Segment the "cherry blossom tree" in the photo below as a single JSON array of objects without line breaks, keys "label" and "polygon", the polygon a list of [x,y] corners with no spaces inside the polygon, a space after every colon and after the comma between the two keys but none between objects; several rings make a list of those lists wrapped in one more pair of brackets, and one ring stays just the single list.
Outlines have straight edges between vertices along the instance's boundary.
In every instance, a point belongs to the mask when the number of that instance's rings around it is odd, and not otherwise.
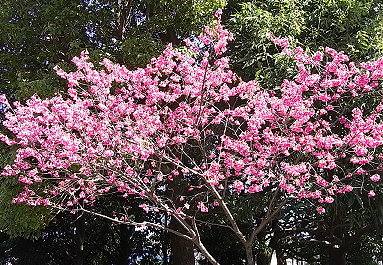
[{"label": "cherry blossom tree", "polygon": [[[383,136],[382,112],[380,81],[383,77],[383,59],[355,64],[343,53],[329,48],[309,56],[301,47],[290,47],[288,39],[268,36],[298,66],[296,79],[285,81],[272,91],[263,89],[254,81],[245,82],[230,70],[229,59],[224,55],[232,35],[220,25],[221,11],[217,11],[215,25],[196,38],[186,40],[184,49],[175,49],[170,45],[144,68],[131,70],[107,60],[101,61],[101,68],[90,62],[86,51],[72,60],[78,70],[68,73],[56,67],[57,74],[68,81],[67,94],[45,99],[34,96],[23,104],[16,102],[11,106],[4,96],[0,97],[0,103],[8,109],[3,124],[10,132],[0,135],[1,141],[18,147],[14,163],[4,168],[2,174],[10,177],[15,176],[26,185],[14,202],[32,205],[44,205],[63,210],[87,212],[122,224],[163,229],[192,242],[212,264],[219,264],[201,242],[200,227],[204,222],[199,217],[210,210],[219,213],[227,220],[224,225],[234,233],[245,249],[247,264],[254,264],[253,244],[258,233],[273,220],[289,199],[307,200],[318,205],[317,210],[320,214],[340,194],[361,189],[368,190],[369,197],[381,192],[374,189],[374,182],[380,182]],[[99,197],[117,193],[127,200],[139,199],[145,202],[139,206],[146,212],[167,212],[183,229],[175,230],[162,223],[136,223],[123,213],[107,216],[88,210],[87,206],[93,204]],[[267,213],[260,224],[254,224],[250,231],[242,232],[227,200],[228,194],[258,194],[270,191],[274,194],[267,207]],[[174,192],[174,183],[186,185],[185,193]],[[371,94],[376,99],[367,104],[357,103],[371,98]]]}]

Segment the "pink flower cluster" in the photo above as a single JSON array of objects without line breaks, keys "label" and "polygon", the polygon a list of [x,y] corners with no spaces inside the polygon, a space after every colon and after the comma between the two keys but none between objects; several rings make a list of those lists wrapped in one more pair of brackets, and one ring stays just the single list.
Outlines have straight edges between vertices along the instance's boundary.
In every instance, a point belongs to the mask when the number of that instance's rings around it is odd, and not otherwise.
[{"label": "pink flower cluster", "polygon": [[[268,187],[279,187],[289,195],[302,199],[314,199],[324,203],[332,203],[337,194],[353,191],[352,181],[357,181],[374,170],[381,170],[381,162],[376,152],[383,144],[382,104],[374,106],[372,112],[366,112],[361,106],[349,109],[350,99],[366,96],[378,87],[383,76],[383,59],[363,63],[358,67],[343,53],[329,48],[310,56],[301,47],[292,48],[286,39],[269,37],[297,63],[297,77],[292,80],[285,80],[277,91],[264,90],[254,81],[244,82],[229,69],[229,58],[223,56],[232,35],[222,27],[218,11],[216,27],[206,29],[197,43],[187,42],[188,52],[183,52],[168,45],[160,56],[152,59],[146,67],[133,70],[107,60],[101,62],[105,70],[96,70],[86,51],[72,59],[78,71],[67,73],[57,67],[57,74],[68,81],[68,93],[44,100],[34,95],[23,105],[16,102],[12,110],[7,112],[4,124],[10,132],[8,136],[0,134],[0,140],[10,145],[19,146],[14,163],[5,167],[2,174],[8,176],[16,176],[26,187],[14,201],[35,205],[57,205],[61,207],[73,207],[79,204],[91,203],[99,196],[112,192],[117,192],[128,198],[139,197],[148,201],[139,206],[144,210],[170,210],[160,203],[159,184],[178,178],[194,176],[198,181],[190,181],[189,192],[197,190],[205,195],[202,199],[195,201],[198,196],[182,197],[185,202],[184,211],[191,206],[205,213],[211,207],[220,205],[210,193],[213,188],[218,192],[257,193]],[[371,184],[380,180],[379,173],[370,176]],[[6,104],[4,97],[0,97],[1,103]],[[181,214],[181,208],[172,211]],[[317,212],[325,212],[320,206]],[[218,138],[215,143],[208,139]],[[212,198],[213,204],[206,203]],[[375,193],[371,189],[369,196]]]}]

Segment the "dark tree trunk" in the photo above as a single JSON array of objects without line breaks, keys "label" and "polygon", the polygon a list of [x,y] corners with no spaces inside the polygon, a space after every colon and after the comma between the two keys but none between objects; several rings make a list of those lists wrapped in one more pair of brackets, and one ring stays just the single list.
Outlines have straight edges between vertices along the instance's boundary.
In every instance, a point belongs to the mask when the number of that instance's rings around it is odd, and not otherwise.
[{"label": "dark tree trunk", "polygon": [[[194,248],[193,243],[178,236],[170,233],[171,245],[171,264],[174,265],[195,265]],[[182,227],[183,226],[173,219],[172,220],[170,225],[172,229],[182,232],[184,228]]]},{"label": "dark tree trunk", "polygon": [[179,45],[180,43],[180,39],[179,39],[175,30],[174,27],[170,26],[169,26],[166,28],[166,32],[160,33],[160,36],[162,43],[166,44],[171,43],[174,45]]},{"label": "dark tree trunk", "polygon": [[[169,233],[171,251],[170,264],[173,265],[195,265],[194,248],[194,243],[172,233]],[[174,177],[174,180],[169,183],[169,187],[168,194],[175,203],[175,207],[181,207],[182,205],[179,199],[183,193],[185,195],[187,184],[186,186],[183,180],[183,174]],[[177,221],[171,217],[169,227],[174,230],[184,234],[188,234],[185,228]],[[172,169],[165,166],[160,170],[163,172],[171,172]],[[181,155],[177,154],[177,150],[173,153],[178,157],[182,157]]]},{"label": "dark tree trunk", "polygon": [[130,0],[129,1],[123,0],[118,0],[118,4],[117,21],[116,33],[115,35],[116,39],[121,40],[119,41],[124,41],[126,36],[126,29],[130,21],[130,16],[132,11],[131,9],[132,1]]},{"label": "dark tree trunk", "polygon": [[279,265],[287,265],[286,258],[282,250],[281,249],[277,249],[276,251],[277,263]]},{"label": "dark tree trunk", "polygon": [[[162,236],[161,249],[163,257],[163,265],[170,265],[169,250],[169,237],[167,232],[166,231],[162,231]],[[168,223],[169,218],[167,214],[165,212],[164,219],[164,225],[167,225]]]},{"label": "dark tree trunk", "polygon": [[345,259],[345,252],[342,248],[338,248],[330,247],[329,250],[329,265],[344,265],[346,264]]},{"label": "dark tree trunk", "polygon": [[[3,253],[2,254],[8,258],[17,258],[19,262],[16,264],[29,264],[27,263],[31,261],[31,253],[33,256],[33,252],[34,248],[33,249],[34,242],[30,240],[22,238],[17,238],[19,239],[14,239],[15,243],[14,242],[15,245],[7,251]],[[33,260],[37,259],[35,258],[37,257],[33,257]],[[31,252],[32,249],[32,254]]]},{"label": "dark tree trunk", "polygon": [[74,259],[74,265],[82,265],[84,261],[84,251],[85,231],[85,223],[83,217],[81,217],[76,220],[75,225],[75,245],[76,247]]},{"label": "dark tree trunk", "polygon": [[120,239],[119,250],[118,265],[129,265],[129,261],[128,259],[131,254],[131,245],[130,245],[132,233],[134,232],[134,227],[121,224],[119,227],[119,241]]},{"label": "dark tree trunk", "polygon": [[177,36],[175,29],[172,27],[168,27],[166,30],[166,36],[167,42],[170,42],[175,45],[179,45],[180,43],[180,41]]},{"label": "dark tree trunk", "polygon": [[272,257],[272,252],[270,252],[266,250],[260,250],[257,254],[257,265],[270,265]]}]

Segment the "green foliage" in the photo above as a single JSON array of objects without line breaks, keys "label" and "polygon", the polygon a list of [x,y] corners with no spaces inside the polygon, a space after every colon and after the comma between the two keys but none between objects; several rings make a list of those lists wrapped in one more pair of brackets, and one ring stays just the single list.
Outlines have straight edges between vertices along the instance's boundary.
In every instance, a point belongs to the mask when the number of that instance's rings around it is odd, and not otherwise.
[{"label": "green foliage", "polygon": [[[242,257],[246,255],[241,247],[241,243],[238,240],[229,229],[222,234],[222,227],[213,226],[205,226],[201,233],[202,237],[202,240],[208,249],[210,253],[219,259],[220,265],[240,265],[244,264]],[[204,265],[211,265],[206,261],[204,262],[199,262],[199,264]]]},{"label": "green foliage", "polygon": [[[0,178],[0,231],[5,232],[12,237],[16,237],[21,236],[26,238],[35,239],[39,236],[41,231],[46,225],[51,218],[50,209],[41,206],[37,207],[32,207],[24,205],[11,203],[12,201],[22,189],[22,185],[14,178],[4,176]],[[0,147],[2,151],[0,154],[0,169],[14,159],[14,148],[7,147],[1,143]]]},{"label": "green foliage", "polygon": [[19,99],[30,96],[31,94],[38,93],[44,96],[50,96],[59,90],[58,81],[55,80],[52,68],[56,63],[67,60],[74,54],[79,52],[78,44],[81,43],[82,49],[86,47],[83,45],[87,40],[85,23],[86,17],[80,16],[81,6],[79,1],[74,1],[70,2],[59,0],[47,1],[27,0],[16,0],[14,1],[2,1],[0,4],[0,41],[1,45],[0,54],[0,77],[2,89],[14,92],[21,90],[17,95]]},{"label": "green foliage", "polygon": [[382,253],[383,253],[382,235],[377,233],[372,234],[363,236],[360,240],[353,245],[351,249],[348,253],[348,258],[349,264],[354,265],[378,265],[378,261],[383,259]]},{"label": "green foliage", "polygon": [[179,44],[181,40],[189,36],[193,33],[199,33],[203,28],[203,26],[208,25],[212,20],[212,16],[218,8],[223,8],[225,4],[225,0],[190,0],[184,1],[154,0],[136,1],[128,2],[137,15],[134,22],[131,26],[127,28],[124,34],[117,43],[119,46],[116,53],[118,60],[131,68],[140,66],[141,67],[148,63],[152,57],[157,56],[167,43]]},{"label": "green foliage", "polygon": [[344,50],[355,61],[377,57],[383,50],[383,30],[382,25],[383,5],[379,1],[365,0],[342,0],[338,1],[322,0],[309,0],[301,1],[295,0],[277,1],[272,1],[250,1],[238,4],[240,10],[234,13],[229,23],[230,28],[235,34],[236,38],[232,47],[235,67],[245,79],[257,78],[265,86],[271,88],[283,79],[291,75],[289,64],[274,56],[276,52],[275,47],[266,37],[266,33],[271,33],[277,36],[288,36],[293,44],[299,44],[310,50],[318,50],[328,46],[340,50]]},{"label": "green foliage", "polygon": [[149,62],[150,58],[158,54],[164,44],[170,42],[179,43],[181,39],[193,32],[197,32],[212,19],[212,15],[216,9],[221,8],[225,5],[225,0],[215,0],[203,1],[199,0],[177,1],[164,1],[140,0],[122,1],[100,0],[96,1],[84,0],[67,1],[63,0],[6,0],[0,2],[0,84],[2,92],[6,90],[16,94],[17,99],[25,99],[36,93],[44,97],[48,97],[64,88],[52,69],[55,65],[69,63],[72,57],[77,55],[85,49],[113,58],[117,61],[133,67],[141,66]]},{"label": "green foliage", "polygon": [[[250,79],[255,78],[260,81],[267,80],[267,87],[274,87],[280,80],[289,76],[292,70],[288,68],[289,63],[285,61],[286,59],[279,57],[275,55],[278,51],[275,46],[265,35],[271,33],[278,35],[283,35],[287,32],[292,36],[298,35],[302,32],[304,23],[304,13],[298,9],[300,4],[290,1],[255,1],[240,4],[241,10],[233,16],[229,23],[230,28],[235,34],[235,39],[232,46],[234,66],[241,76],[245,79]],[[276,76],[281,77],[275,80]]]},{"label": "green foliage", "polygon": [[26,238],[37,239],[40,235],[40,233],[50,219],[50,209],[42,206],[32,207],[24,205],[19,204],[15,205],[11,203],[12,199],[17,196],[17,190],[21,190],[19,185],[15,184],[12,191],[9,186],[3,183],[0,187],[0,230],[5,232],[12,237],[16,237],[21,236]]},{"label": "green foliage", "polygon": [[123,62],[127,62],[124,64],[131,68],[139,66],[139,67],[143,67],[150,62],[150,60],[155,54],[159,54],[164,47],[164,46],[159,43],[154,41],[151,37],[145,37],[140,39],[132,37],[127,39],[122,43],[121,48],[121,58]]},{"label": "green foliage", "polygon": [[144,0],[150,6],[148,25],[152,28],[160,29],[163,33],[170,28],[174,28],[174,29],[178,35],[183,36],[187,35],[191,32],[199,32],[205,26],[211,22],[211,18],[216,10],[225,6],[226,2],[225,0],[187,0],[183,1],[171,0]]}]

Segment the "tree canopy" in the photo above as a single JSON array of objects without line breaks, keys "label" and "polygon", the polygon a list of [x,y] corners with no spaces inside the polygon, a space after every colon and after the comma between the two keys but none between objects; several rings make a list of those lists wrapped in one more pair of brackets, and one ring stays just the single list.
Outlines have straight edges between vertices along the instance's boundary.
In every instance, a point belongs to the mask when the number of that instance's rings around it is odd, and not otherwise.
[{"label": "tree canopy", "polygon": [[[56,256],[58,262],[81,264],[87,262],[122,264],[138,262],[152,264],[179,264],[177,257],[194,264],[193,243],[207,259],[198,261],[225,264],[242,264],[246,256],[248,264],[269,264],[271,252],[276,251],[281,264],[289,257],[297,257],[315,264],[343,264],[346,259],[353,264],[361,264],[360,257],[352,254],[356,248],[367,257],[378,258],[382,213],[380,208],[381,96],[381,3],[374,1],[228,1],[222,20],[234,34],[234,40],[227,45],[232,36],[218,24],[211,23],[211,13],[227,4],[222,1],[79,1],[37,1],[5,1],[1,2],[2,39],[0,52],[2,89],[9,99],[22,101],[14,106],[1,98],[2,138],[10,147],[3,145],[2,165],[6,165],[1,185],[0,228],[13,236],[35,237],[50,220],[54,220],[35,245],[43,247],[60,234],[68,255]],[[103,247],[83,238],[93,225],[106,235]],[[25,264],[16,246],[30,243],[5,239],[7,248],[16,251],[4,258]],[[94,214],[118,223],[111,227],[96,221]],[[53,207],[74,211],[75,215],[57,215]],[[6,203],[12,200],[40,206],[31,207]],[[214,245],[218,237],[228,244],[220,249]],[[137,249],[127,243],[126,238],[137,241]],[[140,232],[130,228],[134,224],[147,229]],[[57,73],[67,81],[68,86],[53,73],[54,65]],[[203,35],[199,35],[205,25],[209,26]],[[171,233],[181,236],[168,239]],[[53,247],[48,254],[57,255]],[[98,255],[90,249],[99,249]]]}]

